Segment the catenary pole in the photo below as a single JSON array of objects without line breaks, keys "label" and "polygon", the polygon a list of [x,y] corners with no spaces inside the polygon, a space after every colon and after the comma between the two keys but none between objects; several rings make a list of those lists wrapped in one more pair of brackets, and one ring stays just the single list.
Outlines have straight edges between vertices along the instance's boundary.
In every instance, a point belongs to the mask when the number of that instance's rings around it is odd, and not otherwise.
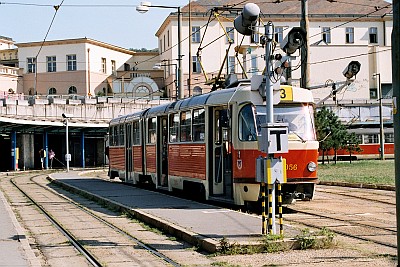
[{"label": "catenary pole", "polygon": [[306,35],[305,42],[303,46],[301,48],[301,86],[303,88],[309,88],[310,86],[310,70],[309,59],[310,55],[309,53],[310,49],[309,40],[309,29],[308,8],[308,0],[301,0],[301,20],[300,24],[301,28],[305,31]]},{"label": "catenary pole", "polygon": [[394,126],[395,160],[395,175],[396,197],[396,210],[397,232],[397,266],[400,266],[400,115],[398,110],[400,103],[400,73],[399,69],[400,59],[400,19],[399,0],[393,0],[393,19],[392,42],[392,75],[393,97],[393,114]]}]

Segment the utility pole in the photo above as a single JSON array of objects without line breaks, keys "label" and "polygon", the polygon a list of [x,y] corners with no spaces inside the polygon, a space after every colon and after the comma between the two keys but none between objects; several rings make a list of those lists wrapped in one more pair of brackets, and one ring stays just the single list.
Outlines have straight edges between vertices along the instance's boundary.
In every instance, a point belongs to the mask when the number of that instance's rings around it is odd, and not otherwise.
[{"label": "utility pole", "polygon": [[192,41],[192,35],[191,16],[191,4],[192,0],[189,0],[188,8],[189,8],[188,22],[189,34],[189,41],[188,60],[189,64],[188,73],[188,97],[190,97],[192,95],[191,88],[192,68],[192,55],[191,51]]},{"label": "utility pole", "polygon": [[309,56],[310,47],[309,42],[309,29],[308,8],[308,0],[301,0],[301,18],[300,27],[305,31],[306,35],[305,42],[301,49],[301,87],[304,88],[309,88],[310,86],[310,68],[309,61],[310,63]]},{"label": "utility pole", "polygon": [[396,210],[397,232],[397,266],[400,266],[400,198],[400,132],[400,115],[398,110],[400,103],[400,71],[399,67],[400,61],[400,0],[393,0],[392,6],[393,10],[393,19],[392,42],[392,76],[393,98],[393,105],[394,135],[395,149],[395,176],[396,198]]}]

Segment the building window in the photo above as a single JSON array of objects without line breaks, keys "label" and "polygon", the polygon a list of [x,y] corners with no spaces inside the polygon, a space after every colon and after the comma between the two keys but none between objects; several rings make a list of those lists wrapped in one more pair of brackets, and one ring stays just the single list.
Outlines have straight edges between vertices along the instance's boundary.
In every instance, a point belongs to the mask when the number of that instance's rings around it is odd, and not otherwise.
[{"label": "building window", "polygon": [[138,86],[135,91],[135,96],[138,98],[145,99],[149,99],[150,97],[150,93],[149,89],[145,86]]},{"label": "building window", "polygon": [[48,56],[46,57],[47,59],[47,72],[56,72],[56,56]]},{"label": "building window", "polygon": [[253,31],[253,34],[251,36],[251,43],[259,43],[260,39],[260,36],[258,32],[257,31]]},{"label": "building window", "polygon": [[68,55],[66,56],[67,60],[67,71],[76,71],[77,69],[77,64],[76,55]]},{"label": "building window", "polygon": [[257,55],[251,55],[251,68],[250,73],[254,73],[255,74],[258,70],[257,59]]},{"label": "building window", "polygon": [[229,56],[228,59],[227,63],[228,73],[229,74],[235,73],[235,56]]},{"label": "building window", "polygon": [[160,38],[159,43],[159,50],[161,54],[163,52],[162,41]]},{"label": "building window", "polygon": [[101,58],[102,70],[103,73],[106,73],[107,69],[106,68],[106,58]]},{"label": "building window", "polygon": [[112,72],[113,75],[116,75],[116,64],[115,60],[111,60],[111,64]]},{"label": "building window", "polygon": [[68,90],[68,94],[77,94],[77,88],[74,86],[70,86]]},{"label": "building window", "polygon": [[322,39],[324,42],[328,44],[331,43],[331,34],[330,27],[322,27]]},{"label": "building window", "polygon": [[167,44],[169,48],[170,46],[170,32],[168,29],[167,34]]},{"label": "building window", "polygon": [[27,73],[35,73],[36,71],[36,58],[32,57],[33,58],[27,58]]},{"label": "building window", "polygon": [[374,44],[378,43],[377,28],[378,27],[373,27],[369,28],[369,43],[373,43]]},{"label": "building window", "polygon": [[377,88],[371,88],[370,91],[370,99],[377,99],[378,97],[378,92]]},{"label": "building window", "polygon": [[192,43],[200,43],[200,27],[198,26],[193,26],[192,29]]},{"label": "building window", "polygon": [[352,27],[346,27],[346,43],[354,43],[354,28]]},{"label": "building window", "polygon": [[49,89],[48,92],[49,95],[53,95],[57,94],[57,92],[56,88],[53,87]]},{"label": "building window", "polygon": [[234,43],[234,27],[226,27],[226,31],[227,35],[226,39],[226,43]]},{"label": "building window", "polygon": [[163,44],[165,50],[166,48],[166,37],[164,34],[163,39]]},{"label": "building window", "polygon": [[192,56],[192,67],[193,73],[201,73],[201,68],[200,63],[197,56]]},{"label": "building window", "polygon": [[281,43],[283,40],[283,27],[275,27],[274,32],[274,38],[276,42]]}]

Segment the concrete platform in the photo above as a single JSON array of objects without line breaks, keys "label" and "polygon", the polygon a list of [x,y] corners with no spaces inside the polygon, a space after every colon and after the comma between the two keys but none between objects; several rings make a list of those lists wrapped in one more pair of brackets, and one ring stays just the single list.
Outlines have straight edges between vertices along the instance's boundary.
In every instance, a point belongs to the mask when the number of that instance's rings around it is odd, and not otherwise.
[{"label": "concrete platform", "polygon": [[17,220],[12,210],[2,192],[0,190],[0,260],[0,266],[41,266],[40,261],[36,257],[30,246],[25,234],[24,229],[20,225]]},{"label": "concrete platform", "polygon": [[[256,216],[193,201],[179,198],[135,187],[122,184],[84,176],[79,176],[78,172],[73,171],[68,173],[61,173],[51,174],[49,179],[55,183],[75,192],[79,193],[111,206],[132,214],[136,218],[186,241],[203,249],[212,253],[217,251],[220,245],[220,241],[224,238],[231,244],[246,246],[261,245],[263,237],[261,234],[262,222],[260,216]],[[288,225],[284,225],[284,236],[288,244],[293,242],[292,237],[300,234],[300,230]]]}]

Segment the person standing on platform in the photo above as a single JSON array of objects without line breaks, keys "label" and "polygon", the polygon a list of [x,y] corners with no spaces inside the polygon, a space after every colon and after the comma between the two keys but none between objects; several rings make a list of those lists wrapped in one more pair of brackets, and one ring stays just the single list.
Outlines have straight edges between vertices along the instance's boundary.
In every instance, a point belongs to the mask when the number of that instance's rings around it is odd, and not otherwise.
[{"label": "person standing on platform", "polygon": [[43,171],[44,167],[44,159],[46,156],[46,152],[43,148],[39,150],[40,159],[41,163],[41,168]]},{"label": "person standing on platform", "polygon": [[49,154],[50,165],[50,169],[52,169],[53,160],[55,156],[55,153],[51,148],[48,154]]}]

